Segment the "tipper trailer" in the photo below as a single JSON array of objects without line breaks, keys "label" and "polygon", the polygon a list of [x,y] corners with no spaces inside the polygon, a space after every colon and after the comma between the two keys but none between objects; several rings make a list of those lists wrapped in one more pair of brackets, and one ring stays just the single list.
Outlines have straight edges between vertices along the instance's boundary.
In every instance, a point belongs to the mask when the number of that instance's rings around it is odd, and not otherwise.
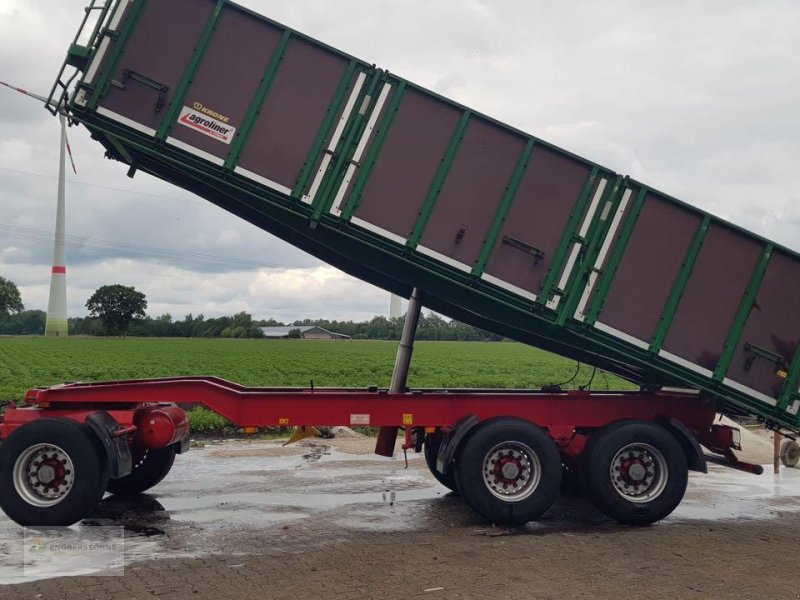
[{"label": "tipper trailer", "polygon": [[[89,514],[104,493],[137,494],[160,482],[188,441],[188,420],[178,404],[202,404],[242,426],[372,425],[381,427],[375,451],[391,455],[398,431],[404,431],[404,448],[423,451],[433,474],[487,520],[516,525],[536,518],[554,503],[563,483],[577,481],[604,513],[624,523],[648,524],[667,516],[683,498],[689,470],[706,471],[704,448],[733,466],[758,472],[760,467],[737,462],[738,429],[715,424],[716,413],[756,416],[771,428],[793,434],[800,430],[800,256],[634,180],[508,126],[226,0],[93,0],[49,96],[47,108],[87,128],[112,159],[178,185],[364,281],[411,298],[392,383],[388,389],[249,388],[211,377],[68,384],[27,392],[25,405],[8,407],[0,430],[0,507],[22,525],[68,525]],[[412,390],[405,383],[421,303],[447,316],[609,371],[640,385],[638,392],[478,390]]]}]

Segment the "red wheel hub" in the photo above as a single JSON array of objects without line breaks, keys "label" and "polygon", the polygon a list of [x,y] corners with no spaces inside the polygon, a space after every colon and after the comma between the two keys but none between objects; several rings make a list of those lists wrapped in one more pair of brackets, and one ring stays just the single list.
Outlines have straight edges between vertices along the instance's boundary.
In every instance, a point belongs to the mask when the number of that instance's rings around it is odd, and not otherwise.
[{"label": "red wheel hub", "polygon": [[38,480],[45,488],[50,487],[56,489],[64,484],[66,472],[65,468],[61,461],[55,458],[50,458],[42,460],[38,466],[36,475]]},{"label": "red wheel hub", "polygon": [[642,484],[646,476],[648,464],[639,457],[625,459],[620,466],[620,476],[627,482],[634,486]]},{"label": "red wheel hub", "polygon": [[512,485],[518,482],[524,471],[524,467],[516,457],[507,455],[497,460],[494,466],[494,475],[498,482],[503,484]]}]

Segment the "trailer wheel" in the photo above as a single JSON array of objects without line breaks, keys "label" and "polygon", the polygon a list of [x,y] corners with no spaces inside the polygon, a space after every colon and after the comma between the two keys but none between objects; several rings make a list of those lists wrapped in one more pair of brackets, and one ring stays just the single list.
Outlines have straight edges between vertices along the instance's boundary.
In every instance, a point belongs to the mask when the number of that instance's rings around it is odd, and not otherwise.
[{"label": "trailer wheel", "polygon": [[527,421],[511,418],[500,418],[488,421],[477,427],[464,443],[464,447],[458,458],[455,473],[459,491],[469,506],[482,517],[493,523],[508,525],[521,525],[535,519],[549,509],[558,498],[561,482],[561,460],[554,442],[545,431]]},{"label": "trailer wheel", "polygon": [[88,516],[99,502],[105,492],[109,476],[107,457],[100,442],[88,426],[69,419],[41,419],[22,426],[9,436],[0,449],[0,506],[11,519],[23,526],[69,526]]},{"label": "trailer wheel", "polygon": [[783,441],[780,451],[780,459],[784,466],[791,467],[797,467],[798,463],[800,463],[800,446],[796,441],[789,439]]},{"label": "trailer wheel", "polygon": [[107,491],[121,497],[133,497],[153,487],[162,481],[172,468],[176,454],[176,446],[172,445],[162,449],[149,449],[134,455],[134,462],[132,470],[128,475],[117,479],[109,479]]},{"label": "trailer wheel", "polygon": [[437,468],[437,460],[439,449],[443,440],[443,433],[439,430],[433,434],[427,434],[425,437],[424,449],[423,450],[426,463],[433,477],[440,483],[452,491],[457,492],[454,470],[452,464],[447,474],[440,473]]},{"label": "trailer wheel", "polygon": [[688,469],[686,456],[678,441],[665,428],[643,421],[623,421],[603,427],[591,437],[587,448],[585,477],[591,497],[596,505],[603,513],[621,523],[636,525],[647,525],[663,519],[675,509],[683,498],[688,483]]}]

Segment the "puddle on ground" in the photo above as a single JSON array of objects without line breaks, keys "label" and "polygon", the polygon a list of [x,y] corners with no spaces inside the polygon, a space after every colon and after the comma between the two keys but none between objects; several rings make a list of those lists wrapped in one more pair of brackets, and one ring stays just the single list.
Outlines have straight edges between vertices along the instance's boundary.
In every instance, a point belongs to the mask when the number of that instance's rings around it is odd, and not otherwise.
[{"label": "puddle on ground", "polygon": [[766,519],[788,512],[800,512],[800,469],[782,468],[779,476],[773,473],[772,465],[764,465],[765,472],[760,476],[727,468],[721,465],[709,464],[709,474],[691,473],[686,497],[668,520],[713,520]]},{"label": "puddle on ground", "polygon": [[[422,531],[444,525],[465,529],[474,535],[553,534],[577,535],[587,531],[617,527],[581,498],[565,497],[539,521],[515,532],[486,526],[453,494],[433,480],[420,455],[409,455],[408,470],[401,452],[392,459],[369,454],[369,440],[364,440],[364,453],[352,454],[337,449],[334,442],[311,441],[290,450],[275,442],[229,442],[201,447],[179,457],[171,474],[150,493],[128,502],[109,496],[103,500],[91,518],[72,528],[78,530],[99,526],[120,526],[125,528],[125,565],[146,559],[194,557],[218,552],[237,553],[261,552],[265,547],[288,547],[305,537],[313,541],[320,523],[336,528],[343,536],[365,532]],[[709,464],[709,474],[692,474],[684,503],[660,526],[696,520],[768,519],[787,512],[800,512],[800,470],[784,469],[778,478],[770,472],[757,476]],[[22,529],[0,514],[0,585],[63,576],[42,561],[22,572]]]}]

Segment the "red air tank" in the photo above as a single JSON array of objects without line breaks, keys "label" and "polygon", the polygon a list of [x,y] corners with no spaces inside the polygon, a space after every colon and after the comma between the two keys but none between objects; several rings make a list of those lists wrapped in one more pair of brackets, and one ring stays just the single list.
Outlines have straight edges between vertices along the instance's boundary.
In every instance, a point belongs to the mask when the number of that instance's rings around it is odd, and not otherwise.
[{"label": "red air tank", "polygon": [[136,435],[138,445],[148,449],[164,448],[181,440],[189,432],[189,421],[186,412],[182,409],[175,405],[164,405],[145,409],[140,412],[136,419],[137,430]]}]

